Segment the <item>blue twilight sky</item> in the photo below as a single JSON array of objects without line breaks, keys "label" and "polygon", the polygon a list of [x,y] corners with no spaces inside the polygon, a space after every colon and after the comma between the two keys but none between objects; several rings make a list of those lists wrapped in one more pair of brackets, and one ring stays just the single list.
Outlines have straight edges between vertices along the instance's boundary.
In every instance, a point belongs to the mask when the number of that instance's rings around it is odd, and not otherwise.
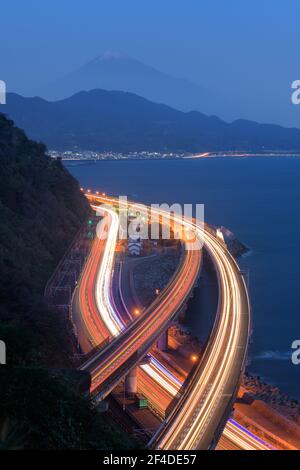
[{"label": "blue twilight sky", "polygon": [[0,78],[6,81],[9,90],[27,94],[35,94],[35,90],[41,85],[67,73],[107,50],[121,51],[174,76],[185,77],[212,91],[216,90],[228,100],[228,109],[232,105],[232,118],[243,117],[260,121],[279,122],[286,125],[300,125],[300,108],[290,104],[291,82],[300,78],[299,52],[300,32],[300,0],[109,0],[105,1],[97,0],[11,0],[0,3]]}]

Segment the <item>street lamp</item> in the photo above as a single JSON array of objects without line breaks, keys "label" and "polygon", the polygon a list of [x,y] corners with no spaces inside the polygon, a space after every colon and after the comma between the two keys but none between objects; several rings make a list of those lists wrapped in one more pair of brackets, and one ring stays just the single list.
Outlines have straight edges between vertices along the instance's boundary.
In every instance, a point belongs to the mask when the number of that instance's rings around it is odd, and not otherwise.
[{"label": "street lamp", "polygon": [[193,361],[194,363],[198,360],[198,356],[194,354],[194,355],[191,356],[192,363]]}]

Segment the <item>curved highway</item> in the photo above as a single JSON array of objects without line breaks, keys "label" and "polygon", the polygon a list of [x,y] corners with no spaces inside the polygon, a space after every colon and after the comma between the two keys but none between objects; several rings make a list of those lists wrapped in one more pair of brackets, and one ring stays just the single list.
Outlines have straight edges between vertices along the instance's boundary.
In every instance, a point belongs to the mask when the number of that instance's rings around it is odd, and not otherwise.
[{"label": "curved highway", "polygon": [[150,444],[157,449],[205,449],[214,448],[221,434],[231,410],[244,368],[250,330],[250,308],[247,290],[243,277],[235,261],[223,244],[206,229],[205,234],[205,247],[213,260],[218,277],[219,291],[219,302],[217,316],[214,327],[203,357],[186,389],[174,409]]},{"label": "curved highway", "polygon": [[[244,364],[249,334],[249,304],[245,284],[237,265],[224,246],[207,230],[203,231],[191,221],[183,222],[199,236],[204,236],[205,246],[214,261],[219,281],[219,305],[216,323],[203,359],[197,369],[187,389],[182,395],[177,405],[151,444],[157,448],[184,449],[209,448],[213,446],[226,422]],[[150,347],[169,321],[188,294],[197,276],[199,267],[198,250],[186,250],[181,268],[163,294],[147,313],[137,320],[118,338],[103,351],[98,353],[83,366],[92,373],[94,389],[102,386],[102,396],[106,395],[115,384]],[[100,202],[111,202],[115,204],[117,200],[106,198],[95,198]],[[198,265],[197,271],[190,269],[190,264]],[[178,224],[183,223],[178,219]]]},{"label": "curved highway", "polygon": [[[170,322],[181,309],[189,295],[198,276],[202,253],[198,250],[182,250],[182,261],[177,271],[168,285],[149,308],[126,329],[122,335],[114,339],[101,351],[97,352],[81,367],[92,374],[92,392],[96,392],[98,397],[104,398],[127,373],[133,367],[142,359],[162,332],[167,328]],[[103,275],[99,274],[97,282],[97,305],[104,307],[104,312],[107,308],[107,290],[108,284],[104,282],[109,279],[109,270],[100,268]],[[86,299],[85,293],[79,300],[79,306],[85,305]]]}]

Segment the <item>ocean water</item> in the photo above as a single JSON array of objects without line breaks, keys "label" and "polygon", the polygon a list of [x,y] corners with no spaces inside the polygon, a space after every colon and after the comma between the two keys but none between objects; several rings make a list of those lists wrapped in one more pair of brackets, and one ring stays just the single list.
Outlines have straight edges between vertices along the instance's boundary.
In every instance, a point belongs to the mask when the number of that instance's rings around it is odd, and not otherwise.
[{"label": "ocean water", "polygon": [[[68,166],[71,172],[83,186],[117,195],[127,195],[139,201],[150,203],[205,203],[205,220],[216,226],[224,226],[232,230],[239,239],[251,249],[250,254],[238,261],[248,272],[249,285],[252,308],[253,332],[250,349],[248,370],[287,393],[293,398],[300,399],[300,365],[296,366],[291,363],[291,344],[296,339],[300,339],[300,158],[281,157],[233,158],[224,157],[198,160],[160,160],[105,161],[90,165]],[[199,304],[193,307],[193,315],[189,320],[195,332],[201,337],[206,322],[200,298]]]}]

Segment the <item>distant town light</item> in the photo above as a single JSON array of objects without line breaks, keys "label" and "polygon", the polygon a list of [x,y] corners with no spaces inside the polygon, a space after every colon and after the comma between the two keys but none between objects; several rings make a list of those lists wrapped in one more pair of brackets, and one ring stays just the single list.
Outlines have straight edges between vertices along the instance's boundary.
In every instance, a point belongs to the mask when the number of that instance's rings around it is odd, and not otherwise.
[{"label": "distant town light", "polygon": [[198,360],[198,356],[196,355],[192,355],[191,358],[192,362],[196,362]]},{"label": "distant town light", "polygon": [[139,315],[140,314],[140,310],[139,309],[135,309],[134,312],[135,315]]}]

